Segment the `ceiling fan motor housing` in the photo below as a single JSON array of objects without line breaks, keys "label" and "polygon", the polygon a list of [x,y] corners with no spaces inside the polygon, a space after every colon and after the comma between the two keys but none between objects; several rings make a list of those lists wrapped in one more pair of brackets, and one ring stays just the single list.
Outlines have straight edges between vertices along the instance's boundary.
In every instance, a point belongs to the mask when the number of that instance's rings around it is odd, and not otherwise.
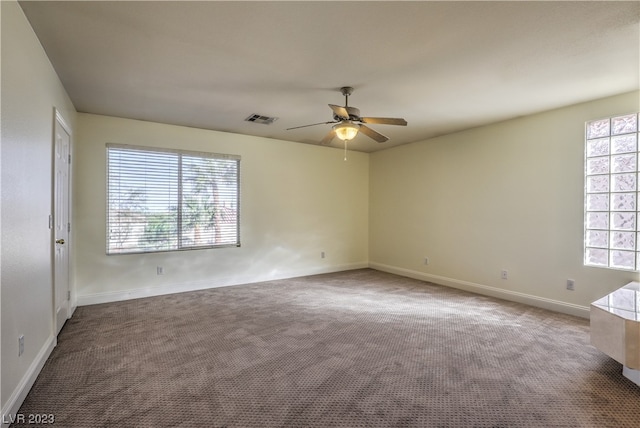
[{"label": "ceiling fan motor housing", "polygon": [[347,118],[341,117],[337,115],[334,114],[334,120],[343,120],[347,119],[348,120],[354,120],[359,121],[360,119],[360,111],[358,108],[347,106],[349,107],[344,107],[347,111],[349,115],[349,117]]}]

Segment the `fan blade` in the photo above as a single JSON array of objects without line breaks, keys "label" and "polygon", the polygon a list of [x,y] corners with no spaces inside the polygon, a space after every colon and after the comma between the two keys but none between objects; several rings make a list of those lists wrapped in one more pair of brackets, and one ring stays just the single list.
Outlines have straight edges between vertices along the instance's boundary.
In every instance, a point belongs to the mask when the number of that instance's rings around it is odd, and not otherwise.
[{"label": "fan blade", "polygon": [[319,125],[324,124],[338,123],[335,121],[331,121],[329,122],[323,122],[306,125],[289,128],[285,129],[288,130],[290,130],[302,128]]},{"label": "fan blade", "polygon": [[360,119],[364,123],[375,124],[398,125],[402,126],[406,126],[407,124],[406,120],[401,118],[393,118],[371,117],[364,117]]},{"label": "fan blade", "polygon": [[336,116],[346,119],[349,119],[349,114],[348,112],[344,107],[335,105],[329,104],[329,106],[333,111]]},{"label": "fan blade", "polygon": [[360,131],[369,137],[375,140],[380,143],[386,142],[389,138],[368,127],[364,125],[360,125]]},{"label": "fan blade", "polygon": [[335,131],[333,130],[331,130],[320,142],[319,144],[323,145],[327,145],[328,144],[332,141],[335,136]]}]

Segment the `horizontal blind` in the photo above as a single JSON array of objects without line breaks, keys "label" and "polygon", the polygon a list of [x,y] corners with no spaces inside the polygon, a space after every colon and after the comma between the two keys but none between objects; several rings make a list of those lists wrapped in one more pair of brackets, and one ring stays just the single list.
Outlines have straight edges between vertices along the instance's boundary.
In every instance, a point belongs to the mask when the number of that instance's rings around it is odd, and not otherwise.
[{"label": "horizontal blind", "polygon": [[166,251],[239,245],[239,156],[145,148],[107,144],[108,189],[107,226],[107,254],[115,254]]},{"label": "horizontal blind", "polygon": [[182,203],[181,246],[196,247],[218,245],[234,245],[238,242],[237,225],[238,201],[238,161],[234,159],[226,159],[206,158],[187,155],[182,155]]}]

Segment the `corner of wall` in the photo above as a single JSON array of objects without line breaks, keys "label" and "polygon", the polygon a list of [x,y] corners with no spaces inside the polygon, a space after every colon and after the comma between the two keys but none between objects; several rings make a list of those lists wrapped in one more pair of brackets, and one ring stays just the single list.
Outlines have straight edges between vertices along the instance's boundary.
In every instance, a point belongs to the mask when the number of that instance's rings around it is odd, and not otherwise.
[{"label": "corner of wall", "polygon": [[11,395],[6,401],[6,403],[1,412],[1,419],[2,427],[8,427],[15,419],[21,406],[43,367],[57,343],[55,336],[51,335],[40,350],[30,366]]},{"label": "corner of wall", "polygon": [[560,301],[493,287],[487,285],[440,276],[386,265],[378,263],[372,262],[369,267],[377,270],[428,282],[474,293],[525,304],[536,307],[588,319],[590,315],[590,308]]}]

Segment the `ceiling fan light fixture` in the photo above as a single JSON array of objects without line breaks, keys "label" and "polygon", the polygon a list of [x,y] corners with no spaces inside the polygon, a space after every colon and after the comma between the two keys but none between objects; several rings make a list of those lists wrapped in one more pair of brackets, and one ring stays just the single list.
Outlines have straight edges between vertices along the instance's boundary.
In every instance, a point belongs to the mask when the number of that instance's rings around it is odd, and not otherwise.
[{"label": "ceiling fan light fixture", "polygon": [[354,123],[350,121],[344,121],[340,123],[333,126],[333,130],[334,130],[337,137],[343,141],[349,141],[353,139],[357,134],[359,130],[359,125]]}]

